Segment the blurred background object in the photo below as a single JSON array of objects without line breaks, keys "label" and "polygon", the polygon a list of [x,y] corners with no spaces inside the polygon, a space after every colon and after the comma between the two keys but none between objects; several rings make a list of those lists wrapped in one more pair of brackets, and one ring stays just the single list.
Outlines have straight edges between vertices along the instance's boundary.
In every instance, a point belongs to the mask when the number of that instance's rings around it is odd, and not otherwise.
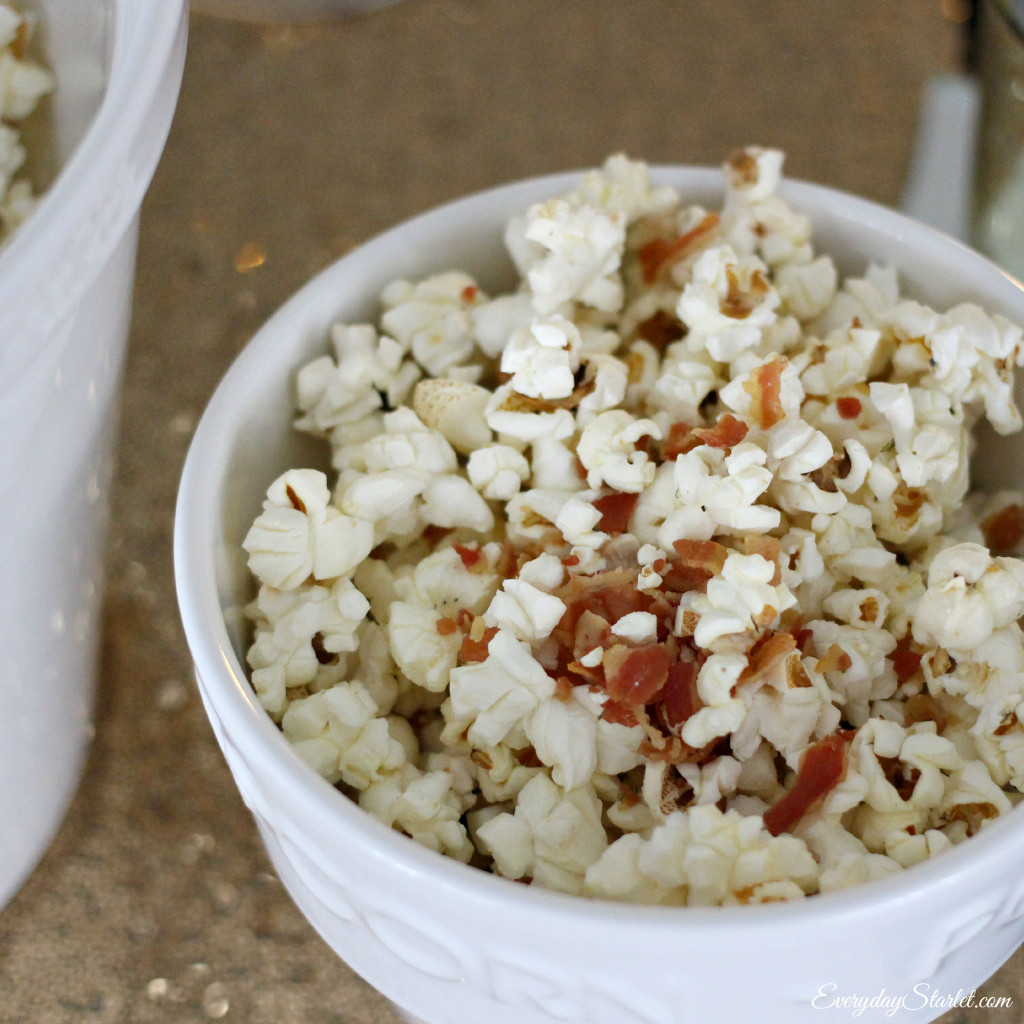
[{"label": "blurred background object", "polygon": [[1024,280],[1024,0],[977,0],[970,63],[980,88],[980,116],[978,130],[975,198],[971,241],[1009,272]]},{"label": "blurred background object", "polygon": [[[183,0],[165,0],[157,7],[142,0],[41,0],[30,8],[38,20],[40,55],[56,78],[46,133],[39,131],[28,142],[46,149],[40,165],[54,175],[40,200],[0,253],[0,615],[0,909],[25,879],[55,834],[76,789],[92,733],[102,597],[105,536],[124,356],[132,306],[139,210],[169,131],[184,64],[187,6]],[[18,91],[18,77],[32,73],[7,50],[1,60],[5,109]]]}]

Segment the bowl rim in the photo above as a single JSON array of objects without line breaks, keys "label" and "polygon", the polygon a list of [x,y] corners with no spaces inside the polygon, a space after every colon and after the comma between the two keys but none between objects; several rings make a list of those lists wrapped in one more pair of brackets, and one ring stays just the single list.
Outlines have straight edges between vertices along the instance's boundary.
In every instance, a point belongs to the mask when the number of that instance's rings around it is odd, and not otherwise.
[{"label": "bowl rim", "polygon": [[[240,734],[270,772],[269,785],[294,799],[279,802],[279,809],[288,816],[301,795],[324,825],[398,870],[428,877],[432,885],[458,891],[481,905],[515,904],[516,910],[556,911],[593,924],[597,920],[675,931],[692,925],[701,929],[801,922],[826,916],[852,918],[931,899],[935,893],[985,874],[985,866],[999,862],[1020,846],[1024,807],[1018,807],[986,825],[978,834],[935,857],[881,878],[804,899],[764,904],[702,907],[637,904],[563,893],[517,883],[437,853],[386,826],[334,788],[299,757],[259,703],[231,643],[218,594],[214,537],[218,508],[205,499],[207,481],[222,478],[228,467],[233,396],[268,352],[276,348],[295,311],[349,263],[432,220],[526,192],[561,189],[579,179],[587,169],[529,177],[481,190],[436,206],[373,236],[316,274],[273,313],[232,362],[211,397],[192,438],[181,476],[175,512],[173,555],[179,610],[207,711],[217,716],[235,749]],[[917,236],[1004,279],[1024,308],[1024,286],[963,243],[888,207],[834,188],[798,179],[786,179],[778,191],[797,208],[810,199],[828,205],[837,221],[853,221],[900,237]],[[720,168],[655,163],[650,169],[656,185],[666,179],[682,191],[721,191]]]}]

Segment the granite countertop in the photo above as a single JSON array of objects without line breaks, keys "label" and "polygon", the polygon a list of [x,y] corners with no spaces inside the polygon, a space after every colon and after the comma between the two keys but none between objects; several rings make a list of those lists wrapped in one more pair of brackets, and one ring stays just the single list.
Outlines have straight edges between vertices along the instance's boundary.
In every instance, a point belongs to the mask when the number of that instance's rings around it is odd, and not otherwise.
[{"label": "granite countertop", "polygon": [[[293,906],[275,877],[212,736],[193,683],[172,587],[171,534],[178,475],[193,428],[219,377],[253,332],[308,277],[370,235],[416,212],[465,192],[534,173],[593,165],[617,149],[652,162],[717,163],[736,145],[757,141],[786,149],[788,173],[896,204],[906,172],[922,88],[930,75],[958,67],[957,3],[937,0],[797,0],[758,4],[736,0],[529,0],[407,0],[368,14],[300,26],[242,24],[194,13],[182,95],[169,143],[143,208],[137,287],[114,499],[95,741],[78,796],[48,855],[0,918],[0,1022],[7,1024],[166,1024],[221,1019],[249,1024],[394,1024],[389,1005],[330,952]],[[1024,954],[1017,954],[983,990],[1024,1004]],[[998,1011],[953,1011],[942,1019],[951,1024]]]}]

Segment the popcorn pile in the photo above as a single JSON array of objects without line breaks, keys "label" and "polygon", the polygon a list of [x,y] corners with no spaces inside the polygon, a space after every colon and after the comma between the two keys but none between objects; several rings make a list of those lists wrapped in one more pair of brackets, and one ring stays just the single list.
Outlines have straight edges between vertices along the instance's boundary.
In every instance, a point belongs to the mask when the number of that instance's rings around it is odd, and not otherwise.
[{"label": "popcorn pile", "polygon": [[297,374],[298,428],[330,441],[335,481],[312,469],[291,470],[274,482],[244,545],[260,588],[252,607],[251,681],[260,700],[304,759],[373,815],[431,848],[511,878],[566,892],[638,902],[707,905],[783,900],[844,887],[917,863],[967,838],[1019,800],[1024,783],[1024,563],[1007,556],[1024,537],[1024,495],[967,496],[971,428],[983,415],[1002,433],[1022,426],[1012,395],[1013,367],[1024,361],[1021,329],[968,303],[941,313],[899,296],[895,272],[878,266],[840,283],[831,258],[813,252],[810,222],[776,195],[783,154],[750,147],[727,161],[724,207],[717,212],[684,203],[672,189],[652,187],[646,166],[615,155],[568,194],[534,206],[507,225],[506,242],[522,280],[517,292],[490,297],[462,270],[385,288],[379,325],[335,325],[332,349]]},{"label": "popcorn pile", "polygon": [[31,214],[37,203],[30,180],[17,177],[25,160],[26,152],[16,125],[30,115],[44,96],[53,90],[55,82],[52,74],[27,55],[28,45],[34,29],[34,21],[31,16],[20,12],[11,4],[0,0],[0,242],[6,240]]}]

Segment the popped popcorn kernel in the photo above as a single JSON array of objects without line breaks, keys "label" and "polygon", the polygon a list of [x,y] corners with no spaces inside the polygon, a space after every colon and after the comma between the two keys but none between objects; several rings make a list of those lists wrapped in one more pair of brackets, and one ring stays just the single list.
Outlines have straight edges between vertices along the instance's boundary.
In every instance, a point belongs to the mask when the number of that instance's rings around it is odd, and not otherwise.
[{"label": "popped popcorn kernel", "polygon": [[886,876],[942,854],[1011,809],[1024,793],[1024,568],[1024,493],[969,494],[972,429],[983,417],[1000,433],[1020,429],[1012,376],[1024,359],[1024,332],[968,302],[939,312],[903,295],[894,269],[873,265],[842,279],[830,255],[816,251],[812,223],[778,196],[783,154],[750,146],[727,159],[723,205],[712,211],[652,183],[647,166],[616,154],[568,191],[511,218],[504,239],[521,280],[511,293],[486,296],[469,273],[457,269],[385,287],[377,323],[334,325],[327,353],[298,370],[295,427],[324,441],[333,473],[293,468],[274,481],[243,545],[259,590],[248,608],[252,689],[303,760],[379,820],[432,849],[509,878],[558,891],[639,903],[704,906],[800,899]]}]

